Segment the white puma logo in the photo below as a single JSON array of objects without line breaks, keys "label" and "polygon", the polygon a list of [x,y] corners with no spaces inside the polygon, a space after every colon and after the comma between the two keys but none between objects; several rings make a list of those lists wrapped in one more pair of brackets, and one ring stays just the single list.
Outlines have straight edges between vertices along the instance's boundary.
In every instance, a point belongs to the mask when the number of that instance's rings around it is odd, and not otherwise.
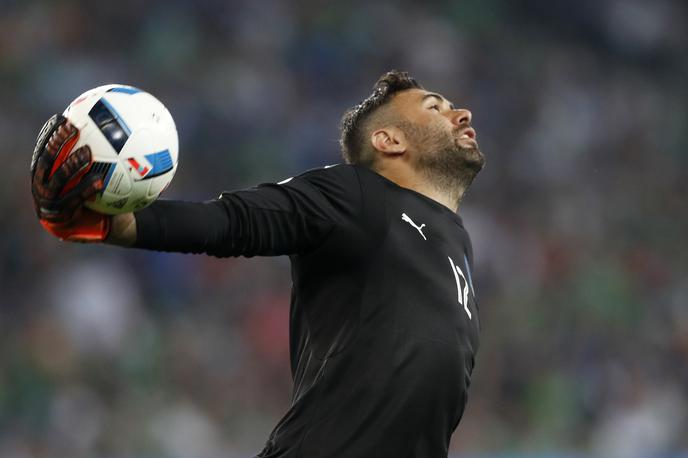
[{"label": "white puma logo", "polygon": [[419,226],[418,226],[413,222],[409,216],[402,212],[401,219],[404,221],[408,223],[416,229],[420,233],[424,240],[428,240],[422,231],[422,228],[426,226],[425,225],[424,223]]}]

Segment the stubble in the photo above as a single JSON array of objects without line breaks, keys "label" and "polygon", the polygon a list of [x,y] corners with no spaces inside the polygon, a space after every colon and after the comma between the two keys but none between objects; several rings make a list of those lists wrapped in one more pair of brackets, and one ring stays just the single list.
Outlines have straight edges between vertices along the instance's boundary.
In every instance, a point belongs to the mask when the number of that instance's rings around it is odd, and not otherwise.
[{"label": "stubble", "polygon": [[485,164],[484,156],[478,147],[465,147],[459,144],[458,129],[450,132],[438,126],[420,126],[406,121],[402,127],[418,152],[414,165],[417,171],[423,175],[430,184],[442,192],[448,193],[458,204],[466,191]]}]

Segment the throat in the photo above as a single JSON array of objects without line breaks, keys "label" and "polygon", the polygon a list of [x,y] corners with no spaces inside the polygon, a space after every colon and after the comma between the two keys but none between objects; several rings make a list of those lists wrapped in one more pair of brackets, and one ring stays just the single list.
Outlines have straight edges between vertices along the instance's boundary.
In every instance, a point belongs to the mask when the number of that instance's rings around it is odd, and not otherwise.
[{"label": "throat", "polygon": [[466,188],[462,186],[458,182],[448,185],[435,178],[429,179],[418,173],[401,173],[395,170],[389,169],[378,169],[376,172],[401,187],[415,191],[441,204],[456,213]]},{"label": "throat", "polygon": [[428,197],[443,205],[456,213],[458,211],[459,205],[463,196],[465,189],[454,186],[455,187],[447,187],[435,185],[434,183],[427,183],[427,182],[413,190]]}]

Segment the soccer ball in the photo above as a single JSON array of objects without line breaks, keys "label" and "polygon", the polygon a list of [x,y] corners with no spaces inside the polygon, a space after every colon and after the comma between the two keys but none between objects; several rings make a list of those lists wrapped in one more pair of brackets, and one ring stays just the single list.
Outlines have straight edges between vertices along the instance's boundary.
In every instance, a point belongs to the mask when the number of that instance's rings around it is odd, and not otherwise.
[{"label": "soccer ball", "polygon": [[93,162],[89,172],[102,174],[104,181],[104,189],[96,195],[95,200],[86,202],[87,207],[100,213],[115,214],[139,210],[153,202],[170,183],[177,168],[178,150],[178,138],[175,123],[170,113],[160,101],[150,94],[134,87],[117,84],[110,84],[91,89],[75,99],[64,112],[64,116],[81,132],[73,151],[84,145],[90,146]]}]

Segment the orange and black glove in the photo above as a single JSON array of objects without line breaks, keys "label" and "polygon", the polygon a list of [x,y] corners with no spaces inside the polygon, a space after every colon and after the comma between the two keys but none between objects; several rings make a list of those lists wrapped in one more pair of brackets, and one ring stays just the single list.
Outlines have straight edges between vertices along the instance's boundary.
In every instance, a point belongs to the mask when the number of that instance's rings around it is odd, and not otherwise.
[{"label": "orange and black glove", "polygon": [[35,209],[41,225],[50,233],[62,240],[81,242],[103,242],[109,234],[111,217],[89,210],[83,204],[103,189],[103,175],[88,173],[93,163],[89,146],[84,146],[72,152],[78,140],[79,132],[63,115],[54,115],[45,124],[38,135],[31,162],[31,185]]}]

